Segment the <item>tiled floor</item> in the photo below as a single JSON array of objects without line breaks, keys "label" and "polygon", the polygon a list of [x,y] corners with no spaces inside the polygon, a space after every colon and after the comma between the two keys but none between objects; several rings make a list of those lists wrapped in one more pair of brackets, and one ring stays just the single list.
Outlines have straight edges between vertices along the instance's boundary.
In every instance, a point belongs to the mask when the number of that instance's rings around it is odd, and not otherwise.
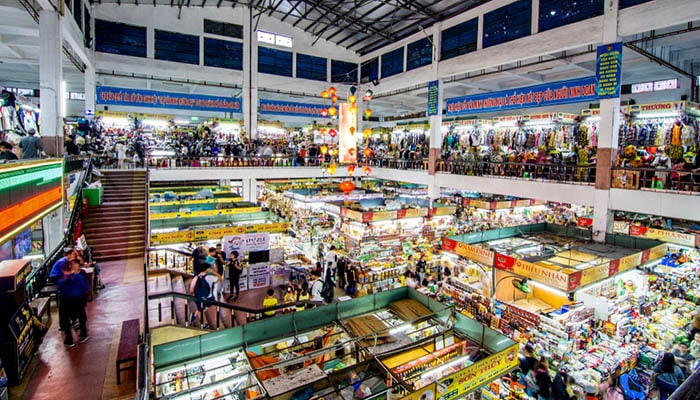
[{"label": "tiled floor", "polygon": [[132,279],[142,271],[143,261],[139,259],[128,260],[101,263],[102,279],[106,286],[88,305],[88,327],[90,338],[85,344],[78,344],[73,348],[64,348],[63,343],[63,336],[58,330],[58,315],[54,308],[53,322],[33,361],[30,371],[20,386],[10,388],[10,400],[24,399],[31,400],[79,399],[83,400],[102,399],[132,399],[135,393],[135,375],[132,371],[122,372],[122,385],[116,385],[115,361],[122,321],[135,318],[143,319],[143,279]]}]

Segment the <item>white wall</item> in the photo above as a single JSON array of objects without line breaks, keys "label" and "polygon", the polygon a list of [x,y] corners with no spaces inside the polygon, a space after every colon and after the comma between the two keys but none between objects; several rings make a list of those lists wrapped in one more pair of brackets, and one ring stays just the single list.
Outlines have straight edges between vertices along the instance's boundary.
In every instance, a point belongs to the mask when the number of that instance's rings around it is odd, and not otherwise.
[{"label": "white wall", "polygon": [[669,217],[672,218],[696,221],[700,221],[700,196],[696,194],[692,195],[668,193],[656,191],[645,191],[618,189],[610,189],[610,208],[614,210],[618,210]]}]

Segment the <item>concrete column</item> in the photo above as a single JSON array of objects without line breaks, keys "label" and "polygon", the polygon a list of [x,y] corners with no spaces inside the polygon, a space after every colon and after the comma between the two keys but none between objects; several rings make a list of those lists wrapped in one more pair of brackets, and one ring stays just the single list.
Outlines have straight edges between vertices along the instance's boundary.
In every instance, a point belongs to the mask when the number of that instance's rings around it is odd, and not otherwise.
[{"label": "concrete column", "polygon": [[243,200],[249,202],[256,203],[257,192],[256,194],[257,188],[257,183],[256,179],[252,178],[243,178],[242,181]]},{"label": "concrete column", "polygon": [[[611,169],[616,160],[619,130],[619,119],[620,101],[619,97],[610,99],[600,99],[600,121],[598,135],[598,140],[594,207],[593,218],[593,240],[604,243],[606,233],[611,232],[613,223],[613,211],[609,209],[610,204],[609,197],[609,191],[611,184]],[[605,3],[602,44],[618,42],[618,0],[612,0]]]},{"label": "concrete column", "polygon": [[62,75],[62,29],[59,15],[54,9],[41,9],[39,13],[40,45],[40,97],[41,121],[40,132],[42,139],[42,144],[46,153],[53,156],[61,156],[63,152],[63,111],[64,95],[61,89]]},{"label": "concrete column", "polygon": [[86,65],[84,76],[84,85],[85,99],[84,106],[85,110],[95,110],[96,98],[96,75],[94,66],[90,65]]},{"label": "concrete column", "polygon": [[257,116],[258,96],[258,82],[257,61],[258,55],[256,42],[254,37],[255,33],[253,29],[254,22],[253,19],[252,9],[249,9],[248,18],[244,19],[244,24],[243,59],[243,90],[241,95],[243,103],[243,113],[244,127],[250,139],[257,139],[257,130],[258,120]]},{"label": "concrete column", "polygon": [[536,0],[532,1],[532,6],[531,11],[532,9],[531,22],[531,34],[535,34],[539,32],[539,0]]},{"label": "concrete column", "polygon": [[[443,82],[439,77],[439,63],[440,55],[442,23],[436,23],[432,30],[433,60],[431,68],[431,81],[438,81],[438,97],[437,101],[438,107],[438,111],[437,115],[429,117],[430,141],[428,168],[429,175],[435,175],[437,161],[440,160],[442,140],[442,134],[441,130],[442,122],[443,96]],[[439,197],[439,188],[437,188],[437,197]]]}]

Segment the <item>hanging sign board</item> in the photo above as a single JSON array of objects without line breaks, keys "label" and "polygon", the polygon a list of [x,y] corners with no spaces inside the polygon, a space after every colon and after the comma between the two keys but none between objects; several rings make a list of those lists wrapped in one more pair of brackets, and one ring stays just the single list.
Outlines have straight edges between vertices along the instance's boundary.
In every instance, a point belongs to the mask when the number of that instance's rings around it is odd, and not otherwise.
[{"label": "hanging sign board", "polygon": [[198,95],[186,93],[177,93],[140,89],[133,89],[102,86],[96,86],[96,92],[97,104],[129,106],[161,108],[178,109],[197,111],[238,112],[242,112],[242,98],[225,97],[202,95]]},{"label": "hanging sign board", "polygon": [[338,140],[339,162],[342,164],[353,164],[357,162],[357,142],[360,135],[357,131],[357,115],[351,111],[351,103],[339,103],[339,123]]},{"label": "hanging sign board", "polygon": [[220,228],[202,229],[197,230],[193,229],[174,232],[157,233],[151,234],[150,241],[150,245],[160,245],[184,243],[211,240],[219,240],[223,237],[229,235],[240,235],[248,233],[264,232],[273,233],[287,232],[289,228],[289,222],[284,222],[280,223],[247,225]]},{"label": "hanging sign board", "polygon": [[427,105],[428,103],[427,112],[428,117],[435,116],[439,115],[439,81],[435,80],[428,83],[428,96]]},{"label": "hanging sign board", "polygon": [[480,247],[471,245],[456,241],[446,237],[442,237],[442,249],[459,255],[463,257],[477,262],[487,266],[494,266],[494,252]]},{"label": "hanging sign board", "polygon": [[618,98],[620,95],[622,60],[622,42],[615,43],[598,46],[597,50],[596,69],[596,93],[598,97],[602,99],[609,98]]},{"label": "hanging sign board", "polygon": [[293,102],[279,101],[260,99],[259,104],[260,114],[270,114],[294,116],[307,117],[316,117],[321,118],[322,112],[325,108],[324,105],[299,103]]}]

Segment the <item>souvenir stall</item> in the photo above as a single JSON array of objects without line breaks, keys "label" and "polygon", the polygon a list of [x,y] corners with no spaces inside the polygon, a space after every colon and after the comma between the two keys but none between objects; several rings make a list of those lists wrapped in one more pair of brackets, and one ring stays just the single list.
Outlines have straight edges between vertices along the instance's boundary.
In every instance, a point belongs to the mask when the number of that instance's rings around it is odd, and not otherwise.
[{"label": "souvenir stall", "polygon": [[3,134],[1,139],[10,143],[13,145],[13,151],[19,155],[21,152],[18,146],[20,140],[30,129],[34,129],[40,135],[39,122],[40,111],[38,105],[28,98],[8,91],[2,90],[0,93],[0,132]]},{"label": "souvenir stall", "polygon": [[257,129],[257,138],[267,141],[271,144],[276,145],[280,145],[285,144],[286,139],[288,138],[289,132],[284,123],[277,121],[262,121],[262,120],[258,122]]}]

